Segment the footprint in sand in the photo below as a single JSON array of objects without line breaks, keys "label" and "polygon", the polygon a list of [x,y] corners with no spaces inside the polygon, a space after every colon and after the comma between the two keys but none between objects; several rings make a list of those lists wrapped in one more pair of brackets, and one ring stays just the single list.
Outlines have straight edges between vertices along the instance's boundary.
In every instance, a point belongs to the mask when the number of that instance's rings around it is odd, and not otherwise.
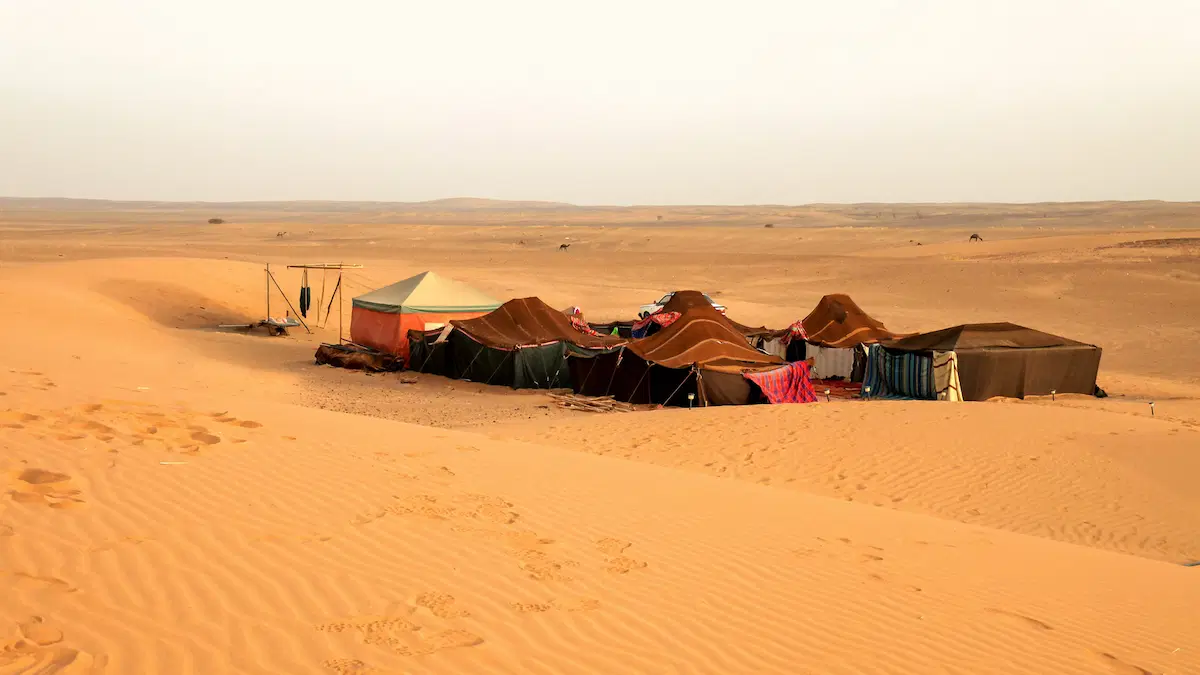
[{"label": "footprint in sand", "polygon": [[455,598],[451,595],[433,592],[419,594],[413,601],[416,607],[427,609],[435,616],[446,619],[471,616],[469,611],[454,606]]},{"label": "footprint in sand", "polygon": [[94,675],[102,675],[107,665],[107,657],[103,655],[95,656],[63,645],[64,636],[61,628],[37,615],[17,624],[10,632],[13,639],[0,640],[0,673],[76,673]]},{"label": "footprint in sand", "polygon": [[407,616],[356,617],[315,626],[318,631],[333,633],[353,633],[365,644],[384,647],[402,656],[423,656],[443,650],[475,646],[483,643],[483,639],[471,632],[458,628],[444,629],[423,626],[411,619],[413,608]]},{"label": "footprint in sand", "polygon": [[191,439],[205,445],[214,445],[220,443],[221,439],[220,437],[210,433],[204,429],[200,429],[198,430],[194,430],[190,435]]},{"label": "footprint in sand", "polygon": [[38,468],[27,468],[11,475],[14,488],[8,493],[13,502],[27,504],[40,504],[57,509],[67,509],[81,504],[85,501],[78,497],[80,491],[71,484],[71,476],[61,473]]},{"label": "footprint in sand", "polygon": [[605,570],[615,574],[626,574],[634,570],[646,568],[648,563],[623,555],[623,552],[632,546],[631,542],[609,537],[601,539],[596,542],[597,548],[607,557]]},{"label": "footprint in sand", "polygon": [[511,603],[512,608],[519,613],[542,613],[552,611],[578,612],[594,610],[600,608],[600,601],[592,598],[563,599],[553,598],[544,602],[520,603]]},{"label": "footprint in sand", "polygon": [[322,666],[336,675],[378,675],[381,671],[371,667],[361,660],[345,658],[338,658],[336,659],[328,659],[322,662]]},{"label": "footprint in sand", "polygon": [[596,544],[599,550],[606,555],[612,556],[616,556],[622,553],[633,544],[619,539],[606,537],[597,541]]},{"label": "footprint in sand", "polygon": [[578,562],[570,560],[562,560],[556,559],[544,551],[533,549],[514,550],[511,554],[519,560],[519,566],[530,578],[540,581],[571,581],[575,578],[565,571],[569,568],[579,567]]},{"label": "footprint in sand", "polygon": [[605,570],[611,573],[618,574],[626,574],[634,570],[646,568],[648,563],[624,556],[618,556],[607,561]]}]

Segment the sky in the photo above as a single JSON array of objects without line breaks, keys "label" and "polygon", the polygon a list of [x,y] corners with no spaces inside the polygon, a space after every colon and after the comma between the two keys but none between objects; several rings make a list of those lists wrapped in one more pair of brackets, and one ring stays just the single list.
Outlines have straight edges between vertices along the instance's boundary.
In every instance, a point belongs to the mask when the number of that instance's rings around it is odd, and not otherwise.
[{"label": "sky", "polygon": [[690,2],[441,1],[107,0],[0,0],[0,196],[216,201],[305,199],[413,201],[463,196],[602,204],[797,204],[819,202],[1003,201],[1010,202],[1124,199],[1200,200],[1200,3],[1193,0],[913,0]]}]

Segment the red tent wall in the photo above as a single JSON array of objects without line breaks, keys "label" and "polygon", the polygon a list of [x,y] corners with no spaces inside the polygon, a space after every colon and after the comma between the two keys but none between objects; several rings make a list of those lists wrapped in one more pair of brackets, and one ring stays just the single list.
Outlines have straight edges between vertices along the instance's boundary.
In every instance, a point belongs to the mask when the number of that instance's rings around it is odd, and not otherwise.
[{"label": "red tent wall", "polygon": [[352,311],[350,334],[350,341],[399,356],[408,365],[409,348],[407,334],[409,330],[424,330],[427,323],[447,323],[451,320],[473,318],[482,316],[488,312],[420,313],[389,313],[354,307]]}]

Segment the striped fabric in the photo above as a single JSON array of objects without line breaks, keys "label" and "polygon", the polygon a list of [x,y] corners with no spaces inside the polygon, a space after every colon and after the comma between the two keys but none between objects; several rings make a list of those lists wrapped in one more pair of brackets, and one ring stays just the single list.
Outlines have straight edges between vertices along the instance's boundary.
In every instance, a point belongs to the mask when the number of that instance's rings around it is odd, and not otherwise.
[{"label": "striped fabric", "polygon": [[876,344],[869,347],[862,395],[873,399],[926,400],[936,400],[937,393],[934,387],[933,360],[928,354],[915,352],[890,352]]},{"label": "striped fabric", "polygon": [[782,344],[786,347],[794,340],[807,340],[807,335],[802,320],[797,320],[789,326],[781,337]]},{"label": "striped fabric", "polygon": [[771,404],[788,403],[814,403],[817,399],[811,380],[807,362],[799,361],[768,371],[742,373],[744,377],[758,386]]},{"label": "striped fabric", "polygon": [[660,311],[634,323],[632,327],[632,334],[634,338],[645,337],[648,329],[651,324],[657,324],[661,327],[665,327],[669,326],[681,317],[681,313],[675,312]]},{"label": "striped fabric", "polygon": [[582,333],[593,336],[600,336],[601,334],[590,326],[583,318],[581,313],[577,312],[569,317],[570,322],[573,328]]}]

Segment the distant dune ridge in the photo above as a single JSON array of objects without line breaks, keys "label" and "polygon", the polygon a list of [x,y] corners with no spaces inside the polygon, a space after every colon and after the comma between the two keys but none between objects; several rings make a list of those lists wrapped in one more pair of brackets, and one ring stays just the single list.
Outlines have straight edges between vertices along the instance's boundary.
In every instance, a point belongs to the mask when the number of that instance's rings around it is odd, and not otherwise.
[{"label": "distant dune ridge", "polygon": [[[1180,564],[1200,558],[1194,517],[1200,512],[1200,333],[1200,205],[1152,202],[1052,205],[815,205],[795,207],[596,207],[467,199],[408,204],[311,202],[223,204],[0,199],[0,310],[9,322],[0,346],[0,673],[661,673],[1200,673],[1195,623],[1200,571]],[[590,320],[631,318],[637,307],[681,286],[717,293],[737,321],[781,327],[803,316],[825,293],[844,292],[893,330],[927,330],[970,321],[1009,320],[1103,346],[1101,383],[1112,396],[978,403],[862,402],[601,414],[561,410],[544,394],[408,374],[369,375],[313,365],[315,346],[338,338],[336,317],[323,329],[276,338],[220,332],[214,326],[263,317],[266,262],[294,301],[301,279],[289,262],[361,262],[344,280],[350,297],[432,268],[500,299],[537,295],[553,307],[581,306]],[[309,273],[317,301],[322,277]]]}]

